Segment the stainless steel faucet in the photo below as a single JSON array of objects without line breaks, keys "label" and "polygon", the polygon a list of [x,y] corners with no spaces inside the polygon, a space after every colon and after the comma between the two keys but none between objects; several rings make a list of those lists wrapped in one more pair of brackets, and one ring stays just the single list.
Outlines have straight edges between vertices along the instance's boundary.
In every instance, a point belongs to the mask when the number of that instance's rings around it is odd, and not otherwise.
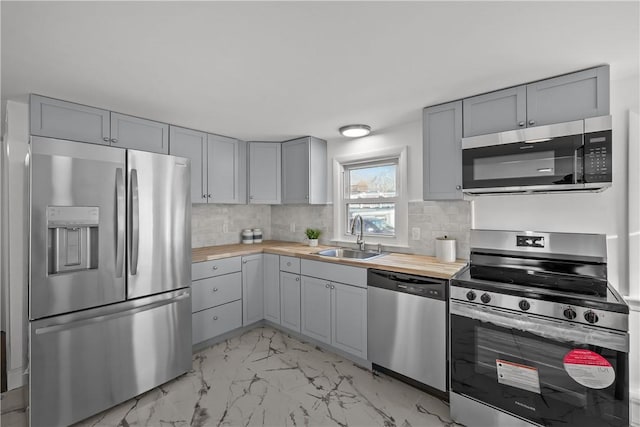
[{"label": "stainless steel faucet", "polygon": [[360,215],[356,215],[353,219],[351,225],[351,234],[354,235],[356,227],[356,223],[359,219],[360,225],[360,231],[358,235],[357,236],[356,243],[358,246],[359,250],[364,251],[365,247],[364,237],[363,235],[364,227],[364,223],[363,219]]}]

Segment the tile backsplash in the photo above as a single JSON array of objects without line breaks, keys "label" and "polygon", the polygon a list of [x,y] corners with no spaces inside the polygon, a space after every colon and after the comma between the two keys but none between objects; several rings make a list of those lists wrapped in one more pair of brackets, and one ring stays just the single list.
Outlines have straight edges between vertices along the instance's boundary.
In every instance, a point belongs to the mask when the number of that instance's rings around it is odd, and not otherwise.
[{"label": "tile backsplash", "polygon": [[[322,229],[320,244],[330,244],[333,237],[333,205],[319,206],[293,205],[282,206],[254,205],[193,205],[192,214],[192,247],[199,247],[240,242],[241,233],[244,228],[262,228],[264,239],[271,239],[300,242],[307,242],[304,232],[307,227]],[[457,258],[469,259],[469,233],[471,226],[471,203],[467,201],[417,201],[408,203],[408,248],[389,248],[394,251],[414,253],[435,256],[435,239],[445,235],[456,239]],[[420,240],[411,240],[413,228],[420,228]],[[295,230],[291,231],[293,223]]]},{"label": "tile backsplash", "polygon": [[192,209],[192,248],[225,244],[240,243],[242,230],[246,228],[261,228],[265,239],[271,239],[271,205],[233,205],[211,204],[193,204]]}]

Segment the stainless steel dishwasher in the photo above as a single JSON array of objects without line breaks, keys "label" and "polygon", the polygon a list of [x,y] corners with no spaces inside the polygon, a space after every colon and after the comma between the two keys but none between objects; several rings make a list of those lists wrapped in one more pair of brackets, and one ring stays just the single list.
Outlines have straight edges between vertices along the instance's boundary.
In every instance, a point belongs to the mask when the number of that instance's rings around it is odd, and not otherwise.
[{"label": "stainless steel dishwasher", "polygon": [[447,312],[446,308],[447,294],[447,280],[369,269],[368,274],[368,355],[374,369],[398,374],[411,380],[418,382],[417,386],[425,385],[437,391],[447,393]]}]

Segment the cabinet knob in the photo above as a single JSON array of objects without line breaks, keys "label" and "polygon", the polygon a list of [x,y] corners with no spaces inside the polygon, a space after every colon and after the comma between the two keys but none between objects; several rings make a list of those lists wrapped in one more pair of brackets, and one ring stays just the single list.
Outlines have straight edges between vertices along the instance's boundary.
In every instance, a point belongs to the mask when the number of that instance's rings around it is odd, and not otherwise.
[{"label": "cabinet knob", "polygon": [[300,281],[300,278],[298,277],[296,277],[296,281]]},{"label": "cabinet knob", "polygon": [[309,196],[307,195],[305,195],[305,199],[309,199]]},{"label": "cabinet knob", "polygon": [[118,139],[116,138],[111,138],[111,142],[113,143],[117,143],[118,141]]},{"label": "cabinet knob", "polygon": [[529,123],[530,126],[535,125],[536,122],[534,120],[530,120]]},{"label": "cabinet knob", "polygon": [[520,121],[518,124],[519,127],[523,127],[525,126],[525,122],[524,121]]},{"label": "cabinet knob", "polygon": [[462,188],[462,186],[460,185],[456,185],[456,189],[459,190],[463,189]]},{"label": "cabinet knob", "polygon": [[203,199],[206,199],[207,197],[206,193],[205,195],[204,193],[202,196]]},{"label": "cabinet knob", "polygon": [[254,197],[253,196],[249,196],[249,198],[251,201]]},{"label": "cabinet knob", "polygon": [[243,260],[242,263],[245,264],[247,263],[247,260]]},{"label": "cabinet knob", "polygon": [[335,286],[333,285],[330,286],[331,289],[335,289]]},{"label": "cabinet knob", "polygon": [[108,142],[109,142],[110,138],[108,137],[103,137],[103,141]]},{"label": "cabinet knob", "polygon": [[218,290],[218,288],[213,288],[213,292],[217,292]]},{"label": "cabinet knob", "polygon": [[217,266],[213,266],[212,268],[213,270],[217,270],[219,268]]},{"label": "cabinet knob", "polygon": [[325,284],[325,288],[329,289],[330,287],[330,285],[329,284]]},{"label": "cabinet knob", "polygon": [[211,198],[212,197],[211,194],[207,194],[207,198]]},{"label": "cabinet knob", "polygon": [[218,316],[214,316],[213,318],[214,322],[216,320],[218,320]]}]

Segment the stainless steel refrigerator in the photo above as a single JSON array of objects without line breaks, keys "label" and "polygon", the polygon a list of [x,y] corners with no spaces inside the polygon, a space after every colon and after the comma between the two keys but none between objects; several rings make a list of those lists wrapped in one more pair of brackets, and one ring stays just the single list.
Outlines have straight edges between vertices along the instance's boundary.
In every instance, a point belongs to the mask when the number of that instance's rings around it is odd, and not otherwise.
[{"label": "stainless steel refrigerator", "polygon": [[190,160],[173,156],[37,137],[32,137],[30,167],[31,178],[29,314],[30,404],[30,421],[32,426],[68,425],[104,410],[181,375],[191,368],[191,239]]}]

